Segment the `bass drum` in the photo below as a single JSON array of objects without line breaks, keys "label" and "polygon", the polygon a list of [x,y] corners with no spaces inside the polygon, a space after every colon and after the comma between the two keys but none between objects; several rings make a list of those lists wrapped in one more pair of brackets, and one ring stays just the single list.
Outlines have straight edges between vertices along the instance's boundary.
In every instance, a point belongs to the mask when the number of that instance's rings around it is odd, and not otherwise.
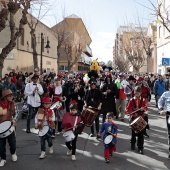
[{"label": "bass drum", "polygon": [[8,121],[5,121],[1,123],[0,126],[0,138],[4,138],[8,136],[14,132],[15,128],[16,127],[12,126],[12,122]]},{"label": "bass drum", "polygon": [[82,120],[85,126],[89,127],[92,126],[92,125],[98,114],[98,111],[96,109],[86,108],[86,109],[82,111],[82,117],[81,115],[82,119]]},{"label": "bass drum", "polygon": [[147,123],[141,116],[132,121],[132,123],[130,125],[135,132],[136,133],[138,133],[145,129],[147,125]]}]

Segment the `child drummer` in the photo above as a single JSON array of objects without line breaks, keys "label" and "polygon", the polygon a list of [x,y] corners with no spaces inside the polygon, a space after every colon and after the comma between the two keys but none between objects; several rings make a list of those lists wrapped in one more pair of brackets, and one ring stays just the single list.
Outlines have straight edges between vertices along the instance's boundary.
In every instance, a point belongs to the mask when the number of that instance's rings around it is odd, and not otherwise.
[{"label": "child drummer", "polygon": [[[62,127],[63,127],[65,131],[70,131],[70,130],[74,132],[75,138],[71,141],[66,141],[66,143],[65,143],[68,149],[67,154],[68,155],[72,155],[71,158],[74,162],[76,159],[76,155],[75,157],[76,149],[76,145],[78,134],[81,134],[82,130],[83,132],[84,126],[81,122],[82,122],[81,117],[81,112],[78,111],[78,107],[77,102],[73,100],[71,103],[69,109],[70,107],[70,112],[65,113],[64,117],[63,115]],[[63,135],[64,137],[64,134]]]},{"label": "child drummer", "polygon": [[[51,131],[51,136],[52,134],[52,130],[55,126],[54,120],[55,122],[55,116],[54,112],[50,109],[51,103],[50,98],[48,97],[44,97],[42,100],[42,108],[39,108],[38,112],[35,118],[35,128],[41,130],[42,130],[43,126],[47,126],[47,125],[49,126]],[[41,145],[41,154],[39,158],[40,159],[41,159],[45,158],[46,154],[45,151],[46,153],[46,146],[45,141],[47,140],[49,148],[49,153],[52,154],[53,152],[53,146],[52,139],[50,135],[46,136],[44,136],[40,137]]]},{"label": "child drummer", "polygon": [[[145,99],[143,98],[141,98],[141,89],[142,91],[141,87],[137,86],[136,86],[134,90],[134,97],[130,100],[126,109],[126,113],[129,115],[136,110],[138,110],[138,111],[132,114],[131,117],[131,122],[137,118],[137,117],[141,116],[143,119],[145,116],[144,112],[148,110],[147,105],[147,103]],[[141,154],[143,154],[144,142],[143,131],[138,132],[140,133],[135,133],[135,132],[132,128],[131,145],[131,149],[134,150],[135,150],[136,136],[138,137],[137,143],[138,147],[138,152]]]},{"label": "child drummer", "polygon": [[[98,134],[98,138],[102,136],[100,135],[104,132],[103,138],[104,144],[104,152],[105,162],[108,163],[109,163],[109,159],[111,155],[112,157],[112,152],[115,151],[116,151],[116,147],[117,135],[117,131],[118,133],[117,127],[113,121],[113,116],[114,116],[112,112],[108,112],[110,113],[107,113],[106,118],[106,122],[104,123],[103,124]],[[105,139],[108,135],[112,135],[113,137],[112,142],[111,140],[111,144],[107,145],[109,144],[105,144]]]}]

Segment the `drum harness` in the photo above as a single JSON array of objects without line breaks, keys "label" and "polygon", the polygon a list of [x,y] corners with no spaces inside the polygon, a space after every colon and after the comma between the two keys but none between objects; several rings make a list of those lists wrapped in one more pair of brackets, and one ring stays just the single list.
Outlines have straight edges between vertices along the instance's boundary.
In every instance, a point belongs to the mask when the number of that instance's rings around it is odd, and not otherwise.
[{"label": "drum harness", "polygon": [[[142,106],[143,98],[141,98],[140,103],[138,108],[137,108],[134,98],[132,98],[132,102],[134,106],[134,108],[136,111],[132,112],[130,115],[130,123],[132,120],[132,115],[133,113],[137,113],[138,117],[139,115],[140,109]],[[136,109],[137,109],[138,110],[136,110]]]}]

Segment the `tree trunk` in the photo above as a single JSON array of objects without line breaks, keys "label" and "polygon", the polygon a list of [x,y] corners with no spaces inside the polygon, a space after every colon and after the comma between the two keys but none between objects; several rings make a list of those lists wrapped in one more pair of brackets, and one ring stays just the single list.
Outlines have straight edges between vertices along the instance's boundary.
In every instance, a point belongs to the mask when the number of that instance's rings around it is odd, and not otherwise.
[{"label": "tree trunk", "polygon": [[35,31],[33,28],[31,31],[32,42],[33,56],[33,61],[34,69],[36,68],[40,68],[38,66],[38,60],[36,46],[36,38]]},{"label": "tree trunk", "polygon": [[147,73],[149,76],[150,66],[150,58],[151,57],[147,56]]},{"label": "tree trunk", "polygon": [[57,69],[58,73],[57,74],[61,73],[60,72],[59,68],[60,64],[60,51],[59,53],[60,47],[57,46],[57,66],[58,68]]}]

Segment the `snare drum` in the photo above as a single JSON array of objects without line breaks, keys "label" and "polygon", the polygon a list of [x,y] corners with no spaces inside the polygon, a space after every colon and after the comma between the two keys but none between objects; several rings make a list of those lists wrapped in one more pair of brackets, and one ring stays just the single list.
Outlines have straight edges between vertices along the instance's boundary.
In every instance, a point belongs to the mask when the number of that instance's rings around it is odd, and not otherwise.
[{"label": "snare drum", "polygon": [[12,124],[12,122],[10,121],[5,121],[1,123],[0,126],[0,138],[4,138],[10,135],[10,133],[11,135],[13,131],[14,133],[15,128]]},{"label": "snare drum", "polygon": [[53,131],[49,126],[45,125],[45,127],[44,125],[41,131],[40,129],[38,133],[39,137],[47,138],[52,136]]},{"label": "snare drum", "polygon": [[104,140],[104,144],[106,145],[110,148],[114,147],[115,143],[113,139],[113,136],[112,135],[108,135]]},{"label": "snare drum", "polygon": [[87,109],[83,110],[81,118],[82,118],[84,125],[89,127],[92,126],[92,125],[98,114],[99,113],[95,110],[89,108],[85,108]]},{"label": "snare drum", "polygon": [[135,132],[136,133],[138,133],[145,129],[147,125],[147,123],[141,116],[132,121],[132,123],[130,125]]},{"label": "snare drum", "polygon": [[69,142],[75,139],[75,136],[72,130],[68,131],[66,131],[63,135],[64,139],[65,137],[65,142]]}]

